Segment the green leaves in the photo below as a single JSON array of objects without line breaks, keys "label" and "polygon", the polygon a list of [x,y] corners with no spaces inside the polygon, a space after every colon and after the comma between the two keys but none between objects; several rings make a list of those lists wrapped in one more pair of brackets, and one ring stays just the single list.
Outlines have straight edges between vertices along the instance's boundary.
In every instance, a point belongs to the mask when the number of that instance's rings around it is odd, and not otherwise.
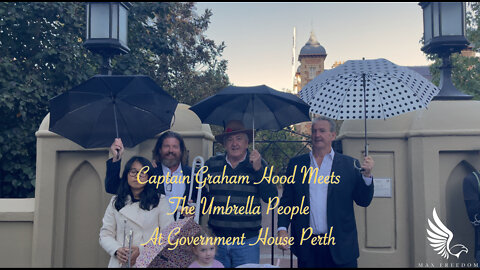
[{"label": "green leaves", "polygon": [[[478,57],[468,57],[457,53],[451,55],[452,66],[452,81],[456,88],[466,94],[473,95],[475,100],[480,100],[480,62]],[[467,38],[473,47],[473,51],[477,52],[480,48],[480,29],[478,28],[480,21],[480,2],[470,2],[466,4],[470,6],[466,15],[466,21],[467,25],[466,34]],[[427,55],[428,59],[435,61],[430,67],[430,71],[432,75],[432,82],[438,86],[440,82],[440,68],[442,64],[442,60],[434,55]]]},{"label": "green leaves", "polygon": [[[36,146],[35,133],[44,117],[48,113],[49,99],[78,85],[99,72],[101,57],[93,54],[82,46],[85,38],[85,3],[73,2],[0,2],[0,116],[0,180],[0,197],[34,197],[35,178]],[[210,22],[211,12],[207,11],[203,14],[196,14],[194,3],[160,2],[135,2],[129,12],[129,36],[128,45],[131,50],[129,54],[113,57],[113,74],[139,74],[148,75],[180,102],[191,104],[213,94],[229,84],[225,60],[218,60],[226,46],[222,43],[218,45],[204,34]],[[204,67],[200,72],[194,69],[199,66]]]},{"label": "green leaves", "polygon": [[[221,61],[217,61],[223,52],[224,44],[216,45],[214,41],[207,38],[204,33],[208,27],[211,14],[210,10],[200,15],[196,14],[194,4],[190,3],[167,2],[161,3],[142,3],[136,2],[130,10],[129,23],[130,33],[138,33],[129,37],[129,46],[131,51],[128,55],[116,57],[114,61],[114,73],[123,74],[145,74],[151,77],[168,92],[180,102],[192,105],[204,98],[215,93],[229,84],[228,78],[225,73],[226,69]],[[206,67],[200,72],[196,72],[195,68],[200,65]]]}]

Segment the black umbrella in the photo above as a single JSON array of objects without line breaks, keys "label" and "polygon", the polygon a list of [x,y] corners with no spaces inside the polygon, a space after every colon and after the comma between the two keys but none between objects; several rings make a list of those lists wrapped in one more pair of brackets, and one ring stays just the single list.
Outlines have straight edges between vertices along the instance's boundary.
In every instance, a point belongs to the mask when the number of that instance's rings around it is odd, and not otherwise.
[{"label": "black umbrella", "polygon": [[264,85],[248,87],[230,86],[223,89],[215,95],[207,98],[189,108],[198,115],[202,122],[217,125],[223,126],[231,120],[241,120],[244,124],[246,128],[256,129],[274,129],[278,130],[290,125],[310,120],[309,113],[309,105],[296,96],[288,93],[281,92]]},{"label": "black umbrella", "polygon": [[118,76],[96,75],[78,86],[66,92],[55,97],[50,100],[50,125],[49,130],[71,140],[85,148],[109,147],[115,138],[121,138],[125,147],[133,147],[139,143],[161,132],[170,128],[172,118],[178,102],[147,76],[138,75],[134,76]]}]

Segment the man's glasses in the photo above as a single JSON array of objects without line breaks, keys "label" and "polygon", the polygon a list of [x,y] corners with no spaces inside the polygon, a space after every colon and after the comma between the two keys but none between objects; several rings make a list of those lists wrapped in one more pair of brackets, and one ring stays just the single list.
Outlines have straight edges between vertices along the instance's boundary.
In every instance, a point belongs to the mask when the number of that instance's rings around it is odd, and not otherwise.
[{"label": "man's glasses", "polygon": [[[140,172],[135,169],[131,169],[129,172],[129,175],[132,177],[136,177],[138,174]],[[147,174],[146,173],[142,173],[138,176],[141,178],[147,178]]]}]

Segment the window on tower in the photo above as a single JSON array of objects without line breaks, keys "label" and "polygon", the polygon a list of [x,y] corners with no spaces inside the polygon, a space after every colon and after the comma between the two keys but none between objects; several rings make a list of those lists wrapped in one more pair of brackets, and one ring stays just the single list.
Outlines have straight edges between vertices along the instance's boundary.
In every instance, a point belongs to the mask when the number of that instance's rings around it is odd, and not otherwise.
[{"label": "window on tower", "polygon": [[309,79],[314,79],[316,75],[316,67],[310,67],[309,72]]}]

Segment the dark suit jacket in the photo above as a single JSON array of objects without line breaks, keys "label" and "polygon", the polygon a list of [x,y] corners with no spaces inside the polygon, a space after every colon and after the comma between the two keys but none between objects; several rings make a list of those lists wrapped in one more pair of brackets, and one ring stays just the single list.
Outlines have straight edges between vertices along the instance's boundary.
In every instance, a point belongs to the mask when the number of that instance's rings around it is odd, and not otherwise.
[{"label": "dark suit jacket", "polygon": [[[360,206],[367,207],[370,203],[373,197],[374,185],[367,186],[361,174],[353,165],[354,158],[335,152],[332,167],[332,171],[336,175],[340,175],[340,180],[338,184],[328,184],[327,199],[327,217],[328,231],[333,225],[332,235],[335,239],[335,245],[329,245],[332,256],[336,264],[343,264],[351,262],[359,256],[357,233],[355,218],[354,213],[353,202]],[[281,206],[300,206],[302,197],[305,196],[304,206],[310,206],[308,176],[304,184],[302,184],[303,174],[301,171],[302,166],[310,167],[310,158],[308,153],[291,159],[288,165],[286,175],[288,176],[292,175],[295,165],[297,166],[294,179],[294,184],[285,184],[284,189],[280,203]],[[310,227],[310,210],[308,215],[296,214],[291,221],[289,215],[278,215],[278,227],[287,227],[291,224],[291,234],[294,238],[294,244],[291,249],[297,257],[303,258],[316,255],[310,254],[311,250],[306,244],[299,245],[302,233],[302,229]]]},{"label": "dark suit jacket", "polygon": [[475,255],[476,259],[480,264],[480,222],[479,224],[480,216],[480,184],[477,180],[474,174],[475,173],[480,177],[480,172],[474,172],[471,174],[469,174],[464,178],[463,185],[463,189],[464,199],[469,219],[475,230]]},{"label": "dark suit jacket", "polygon": [[[105,188],[106,192],[112,194],[116,194],[118,187],[120,183],[120,169],[121,161],[116,162],[112,162],[112,158],[106,161],[107,169],[105,181]],[[191,179],[190,178],[190,182],[185,182],[185,191],[183,196],[188,197],[191,183],[193,182],[195,186],[192,191],[192,199],[194,202],[196,201],[198,189],[195,189],[198,185],[195,180]],[[185,166],[182,164],[183,175],[187,175],[191,178],[191,167]],[[162,166],[160,165],[156,167],[158,168],[154,168],[153,175],[161,176],[163,173]],[[161,194],[165,194],[164,185],[162,184],[158,186],[158,190]],[[201,193],[203,198],[205,196],[206,192],[205,188],[203,188]],[[176,215],[173,216],[176,217]]]}]

